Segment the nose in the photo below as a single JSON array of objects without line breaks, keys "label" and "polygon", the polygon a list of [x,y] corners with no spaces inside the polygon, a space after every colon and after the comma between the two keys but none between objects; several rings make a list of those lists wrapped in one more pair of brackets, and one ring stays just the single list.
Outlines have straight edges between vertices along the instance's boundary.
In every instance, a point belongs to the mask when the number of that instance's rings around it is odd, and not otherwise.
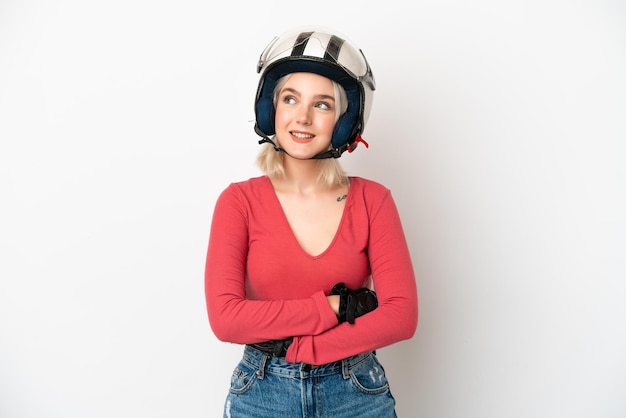
[{"label": "nose", "polygon": [[302,124],[307,125],[311,123],[311,110],[306,106],[300,106],[297,111],[296,118],[297,122]]}]

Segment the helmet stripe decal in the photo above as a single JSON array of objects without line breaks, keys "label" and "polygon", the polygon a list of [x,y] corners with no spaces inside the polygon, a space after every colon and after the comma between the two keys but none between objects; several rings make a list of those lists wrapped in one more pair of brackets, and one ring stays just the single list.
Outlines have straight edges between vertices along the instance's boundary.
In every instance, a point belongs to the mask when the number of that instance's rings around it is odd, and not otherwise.
[{"label": "helmet stripe decal", "polygon": [[294,56],[299,56],[303,55],[307,44],[310,37],[313,33],[314,32],[304,32],[299,34],[294,44],[294,46],[291,55]]},{"label": "helmet stripe decal", "polygon": [[344,40],[335,35],[332,35],[328,44],[324,57],[325,60],[328,60],[336,63],[342,46],[344,42]]}]

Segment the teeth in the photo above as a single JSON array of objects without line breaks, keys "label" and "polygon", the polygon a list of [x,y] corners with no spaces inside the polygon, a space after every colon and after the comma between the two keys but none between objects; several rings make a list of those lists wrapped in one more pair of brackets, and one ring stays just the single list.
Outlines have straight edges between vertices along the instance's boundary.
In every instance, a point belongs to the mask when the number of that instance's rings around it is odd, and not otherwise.
[{"label": "teeth", "polygon": [[313,137],[313,135],[300,133],[292,133],[292,135],[300,139],[309,139]]}]

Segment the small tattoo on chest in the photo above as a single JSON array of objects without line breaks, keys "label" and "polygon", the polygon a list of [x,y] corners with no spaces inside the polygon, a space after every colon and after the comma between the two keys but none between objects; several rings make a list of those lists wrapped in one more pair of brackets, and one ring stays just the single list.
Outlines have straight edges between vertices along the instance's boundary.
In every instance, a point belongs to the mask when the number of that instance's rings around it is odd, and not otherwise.
[{"label": "small tattoo on chest", "polygon": [[340,202],[343,200],[345,200],[347,198],[347,194],[345,194],[337,198],[337,201]]}]

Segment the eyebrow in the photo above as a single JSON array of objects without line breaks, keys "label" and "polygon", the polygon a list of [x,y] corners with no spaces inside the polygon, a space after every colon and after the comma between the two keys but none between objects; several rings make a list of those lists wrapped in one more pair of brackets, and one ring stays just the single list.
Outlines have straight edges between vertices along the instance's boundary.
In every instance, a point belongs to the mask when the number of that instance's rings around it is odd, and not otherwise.
[{"label": "eyebrow", "polygon": [[[336,101],[335,100],[334,96],[323,94],[319,94],[321,95],[316,95],[315,98],[319,99]],[[280,93],[281,94],[285,93],[283,92],[288,92],[293,94],[300,95],[300,94],[301,93],[294,89],[289,87],[284,87]]]}]

